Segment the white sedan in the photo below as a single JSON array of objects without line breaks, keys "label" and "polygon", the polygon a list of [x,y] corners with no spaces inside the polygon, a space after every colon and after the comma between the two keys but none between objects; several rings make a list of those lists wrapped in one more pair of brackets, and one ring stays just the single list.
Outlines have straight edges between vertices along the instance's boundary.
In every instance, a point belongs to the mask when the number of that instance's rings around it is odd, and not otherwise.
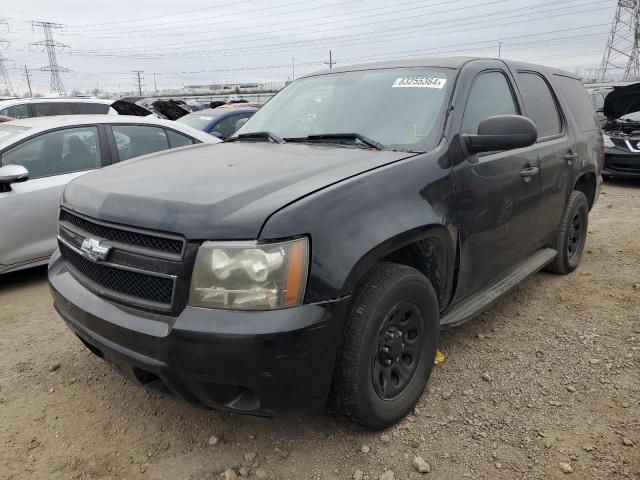
[{"label": "white sedan", "polygon": [[67,183],[86,172],[146,154],[201,143],[219,143],[219,139],[183,124],[149,117],[94,115],[72,115],[21,119],[0,124],[0,274],[46,263],[56,247],[56,226],[59,195]]}]

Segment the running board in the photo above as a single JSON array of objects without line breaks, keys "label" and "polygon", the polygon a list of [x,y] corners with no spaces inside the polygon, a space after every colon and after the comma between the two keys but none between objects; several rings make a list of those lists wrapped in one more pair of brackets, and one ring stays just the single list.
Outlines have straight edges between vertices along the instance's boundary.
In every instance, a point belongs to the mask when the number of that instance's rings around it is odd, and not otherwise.
[{"label": "running board", "polygon": [[547,248],[538,251],[509,271],[501,279],[484,289],[483,289],[457,304],[445,313],[441,319],[441,326],[446,327],[453,327],[461,324],[471,319],[486,309],[502,296],[510,291],[523,281],[536,273],[555,258],[557,251],[553,249]]}]

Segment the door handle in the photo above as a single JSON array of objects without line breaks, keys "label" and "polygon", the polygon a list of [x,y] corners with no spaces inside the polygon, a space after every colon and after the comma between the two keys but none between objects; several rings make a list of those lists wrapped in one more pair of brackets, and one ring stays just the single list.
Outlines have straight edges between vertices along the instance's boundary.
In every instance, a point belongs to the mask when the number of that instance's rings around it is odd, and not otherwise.
[{"label": "door handle", "polygon": [[572,162],[578,158],[578,154],[576,153],[569,153],[565,155],[564,158],[568,165],[570,166],[574,163]]},{"label": "door handle", "polygon": [[527,183],[531,181],[532,177],[539,175],[540,171],[539,167],[535,166],[529,166],[520,171],[520,174],[524,181]]}]

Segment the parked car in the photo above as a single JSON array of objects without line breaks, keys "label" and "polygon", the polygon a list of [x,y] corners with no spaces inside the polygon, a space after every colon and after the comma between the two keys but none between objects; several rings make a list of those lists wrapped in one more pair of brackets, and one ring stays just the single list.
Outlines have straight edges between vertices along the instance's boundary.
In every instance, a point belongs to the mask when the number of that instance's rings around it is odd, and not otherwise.
[{"label": "parked car", "polygon": [[606,95],[603,104],[602,111],[606,119],[604,127],[605,134],[604,136],[605,154],[602,174],[604,178],[614,177],[640,178],[640,83],[616,88]]},{"label": "parked car", "polygon": [[187,126],[153,118],[102,115],[37,118],[12,121],[0,125],[0,223],[3,227],[0,237],[0,274],[46,263],[56,246],[56,226],[58,197],[68,182],[88,171],[153,152],[199,143],[218,143],[217,139]]},{"label": "parked car", "polygon": [[229,137],[249,119],[259,108],[254,107],[246,108],[221,106],[215,109],[207,109],[189,114],[182,117],[176,121],[211,134],[221,139],[225,139]]},{"label": "parked car", "polygon": [[56,97],[54,98],[29,98],[6,100],[0,101],[0,114],[18,119],[59,115],[94,114],[109,114],[118,115],[147,116],[154,115],[151,111],[133,103],[122,100],[109,100],[87,97]]},{"label": "parked car", "polygon": [[579,78],[569,72],[523,63],[489,59],[439,58],[368,64],[335,68],[294,80],[251,117],[237,133],[219,146],[162,153],[81,177],[67,186],[60,200],[59,247],[49,266],[49,281],[57,311],[88,348],[134,382],[181,399],[234,412],[266,416],[314,411],[327,402],[351,419],[374,430],[388,427],[411,411],[422,394],[433,367],[440,328],[466,322],[541,268],[564,275],[577,268],[586,241],[589,211],[598,198],[603,141],[592,104]]}]

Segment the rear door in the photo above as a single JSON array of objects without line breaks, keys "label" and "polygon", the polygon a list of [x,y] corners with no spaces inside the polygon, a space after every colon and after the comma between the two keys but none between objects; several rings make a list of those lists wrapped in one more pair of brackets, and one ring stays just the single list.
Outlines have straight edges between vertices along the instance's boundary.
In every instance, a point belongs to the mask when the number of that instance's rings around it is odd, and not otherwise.
[{"label": "rear door", "polygon": [[108,152],[103,151],[104,137],[97,125],[86,126],[54,130],[32,137],[1,152],[0,161],[2,165],[14,164],[23,165],[30,172],[30,179],[23,183],[14,184],[11,191],[0,193],[0,223],[3,232],[0,238],[0,265],[11,266],[46,259],[56,247],[56,224],[59,197],[65,185],[73,179],[90,170],[98,168],[108,161]]},{"label": "rear door", "polygon": [[[540,241],[536,222],[540,199],[540,176],[536,174],[538,167],[537,146],[513,150],[468,155],[467,160],[454,167],[454,178],[458,208],[460,232],[460,257],[459,278],[455,301],[488,285],[497,277],[535,252]],[[503,114],[519,114],[523,111],[509,70],[501,68],[482,69],[487,63],[474,62],[465,67],[464,78],[473,78],[470,87],[461,84],[457,87],[468,91],[460,129],[461,133],[477,134],[479,122],[488,117]]]},{"label": "rear door", "polygon": [[575,138],[558,103],[557,97],[553,91],[547,79],[539,72],[524,70],[518,70],[516,77],[524,107],[524,114],[534,122],[538,130],[538,141],[537,141],[541,188],[540,206],[537,213],[537,222],[543,234],[543,241],[551,240],[559,225],[564,209],[567,197],[573,186],[571,182],[572,175],[571,170],[578,157],[575,147]]}]

